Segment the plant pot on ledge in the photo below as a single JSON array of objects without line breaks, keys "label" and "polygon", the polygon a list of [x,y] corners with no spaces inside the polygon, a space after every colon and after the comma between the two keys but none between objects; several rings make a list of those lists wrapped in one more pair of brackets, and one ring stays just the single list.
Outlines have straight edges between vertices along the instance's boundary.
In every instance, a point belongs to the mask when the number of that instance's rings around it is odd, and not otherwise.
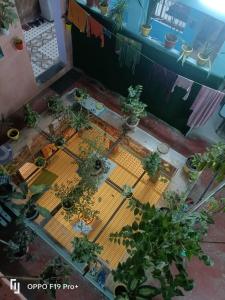
[{"label": "plant pot on ledge", "polygon": [[200,53],[198,53],[197,60],[197,64],[200,66],[204,66],[209,65],[210,61],[210,57],[206,57]]},{"label": "plant pot on ledge", "polygon": [[165,37],[165,46],[168,50],[169,49],[175,48],[174,47],[176,44],[178,39],[176,35],[174,34],[168,33],[170,34],[166,34]]},{"label": "plant pot on ledge", "polygon": [[143,26],[142,24],[141,31],[143,36],[148,37],[150,35],[152,28],[152,26],[150,25],[144,24]]},{"label": "plant pot on ledge", "polygon": [[19,139],[19,134],[20,134],[19,130],[15,128],[12,128],[8,130],[7,133],[8,138],[9,138],[15,141]]},{"label": "plant pot on ledge", "polygon": [[129,116],[126,120],[125,125],[126,129],[131,131],[135,131],[135,130],[138,125],[140,121],[140,119],[137,119],[135,120],[130,117]]}]

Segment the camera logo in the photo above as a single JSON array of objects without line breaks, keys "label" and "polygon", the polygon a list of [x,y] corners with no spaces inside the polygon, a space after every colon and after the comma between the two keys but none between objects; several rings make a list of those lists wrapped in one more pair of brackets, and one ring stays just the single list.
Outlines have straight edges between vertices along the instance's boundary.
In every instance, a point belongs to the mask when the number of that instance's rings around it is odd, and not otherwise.
[{"label": "camera logo", "polygon": [[10,290],[13,290],[14,294],[20,294],[20,283],[15,280],[17,279],[10,279]]}]

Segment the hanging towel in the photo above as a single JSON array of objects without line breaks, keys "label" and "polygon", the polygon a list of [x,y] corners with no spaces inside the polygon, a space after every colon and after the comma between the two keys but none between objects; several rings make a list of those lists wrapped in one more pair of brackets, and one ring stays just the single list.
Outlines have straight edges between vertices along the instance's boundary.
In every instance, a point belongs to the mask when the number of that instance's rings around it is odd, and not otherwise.
[{"label": "hanging towel", "polygon": [[80,31],[81,32],[85,32],[85,30],[87,22],[88,15],[86,11],[81,7],[73,0],[70,0],[69,3],[68,14],[68,18]]},{"label": "hanging towel", "polygon": [[225,96],[225,94],[219,91],[209,88],[205,86],[202,86],[193,104],[190,109],[193,111],[189,118],[187,125],[191,128],[199,127],[204,125],[213,114],[214,113]]},{"label": "hanging towel", "polygon": [[141,56],[142,46],[140,43],[135,41],[120,34],[116,34],[116,47],[115,51],[119,56],[119,61],[120,67],[126,66],[131,70],[134,75],[136,67],[136,66],[140,61]]},{"label": "hanging towel", "polygon": [[101,47],[104,47],[104,33],[102,24],[101,24],[97,21],[91,16],[89,16],[87,23],[87,27],[86,32],[87,30],[87,36],[89,37],[93,35],[94,37],[99,38],[100,38],[101,42]]},{"label": "hanging towel", "polygon": [[193,85],[193,81],[179,75],[178,74],[177,80],[176,80],[172,89],[171,92],[174,92],[175,87],[179,87],[184,89],[185,91],[186,89],[186,93],[184,97],[183,96],[183,100],[187,100],[191,91],[192,85]]}]

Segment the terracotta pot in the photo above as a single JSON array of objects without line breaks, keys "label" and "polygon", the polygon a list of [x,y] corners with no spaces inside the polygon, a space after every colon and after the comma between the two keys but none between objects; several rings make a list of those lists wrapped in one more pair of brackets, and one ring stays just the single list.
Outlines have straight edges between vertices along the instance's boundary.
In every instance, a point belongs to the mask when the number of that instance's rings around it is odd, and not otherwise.
[{"label": "terracotta pot", "polygon": [[15,44],[16,49],[19,50],[23,50],[23,42],[21,39],[20,41],[16,41]]},{"label": "terracotta pot", "polygon": [[108,6],[104,6],[100,5],[101,14],[103,15],[107,15],[108,11]]},{"label": "terracotta pot", "polygon": [[166,48],[171,49],[176,45],[177,41],[177,36],[173,34],[166,34],[165,39],[165,46]]},{"label": "terracotta pot", "polygon": [[141,30],[143,36],[148,37],[149,36],[152,29],[152,26],[144,25],[142,25]]},{"label": "terracotta pot", "polygon": [[20,134],[19,130],[15,128],[12,128],[7,131],[7,135],[10,139],[15,140],[15,141],[19,139],[19,134]]},{"label": "terracotta pot", "polygon": [[203,66],[208,65],[210,61],[210,57],[206,58],[203,58],[201,55],[201,53],[198,53],[197,59],[197,63],[198,65]]}]

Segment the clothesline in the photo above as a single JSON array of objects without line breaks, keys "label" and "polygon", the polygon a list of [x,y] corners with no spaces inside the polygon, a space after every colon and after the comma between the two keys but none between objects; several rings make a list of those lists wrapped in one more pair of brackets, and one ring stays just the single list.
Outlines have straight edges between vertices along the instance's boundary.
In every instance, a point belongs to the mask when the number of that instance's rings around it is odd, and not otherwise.
[{"label": "clothesline", "polygon": [[[152,63],[159,64],[144,54],[139,50],[131,44],[128,45],[135,50],[139,55],[143,57],[147,60]],[[116,38],[122,41],[122,38],[118,36],[114,32],[110,30],[106,27],[100,23],[103,28]],[[193,80],[193,83],[197,84],[201,86],[206,86],[203,84]],[[87,16],[91,16],[90,15],[85,9],[84,12],[85,12]],[[210,89],[215,90],[215,89],[208,87]],[[181,75],[179,75],[185,78],[187,78]],[[76,3],[79,5],[80,5],[80,3]],[[124,41],[126,42],[124,43],[130,43],[128,42]],[[130,39],[132,39],[131,37]],[[140,42],[139,40],[138,42]]]},{"label": "clothesline", "polygon": [[[134,39],[126,37],[121,34],[115,33],[104,26],[89,14],[79,5],[73,0],[69,0],[69,10],[68,17],[81,32],[86,32],[88,37],[92,35],[101,40],[101,46],[103,48],[105,36],[113,36],[123,44],[125,45],[125,47],[129,46],[128,49],[120,48],[120,64],[123,58],[127,57],[126,65],[132,66],[133,73],[135,69],[135,64],[138,60],[137,54],[153,64],[153,68],[160,70],[162,74],[166,74],[171,73],[171,78],[177,77],[173,83],[170,79],[168,87],[170,87],[169,93],[174,91],[175,87],[180,87],[187,91],[183,99],[186,101],[188,99],[193,83],[198,84],[201,88],[193,104],[190,109],[192,111],[187,124],[190,128],[191,131],[194,128],[204,126],[208,120],[213,114],[225,96],[223,92],[210,88],[195,81],[186,78],[160,65],[146,55],[141,52],[142,44]],[[131,48],[136,54],[130,61],[129,54]]]}]

